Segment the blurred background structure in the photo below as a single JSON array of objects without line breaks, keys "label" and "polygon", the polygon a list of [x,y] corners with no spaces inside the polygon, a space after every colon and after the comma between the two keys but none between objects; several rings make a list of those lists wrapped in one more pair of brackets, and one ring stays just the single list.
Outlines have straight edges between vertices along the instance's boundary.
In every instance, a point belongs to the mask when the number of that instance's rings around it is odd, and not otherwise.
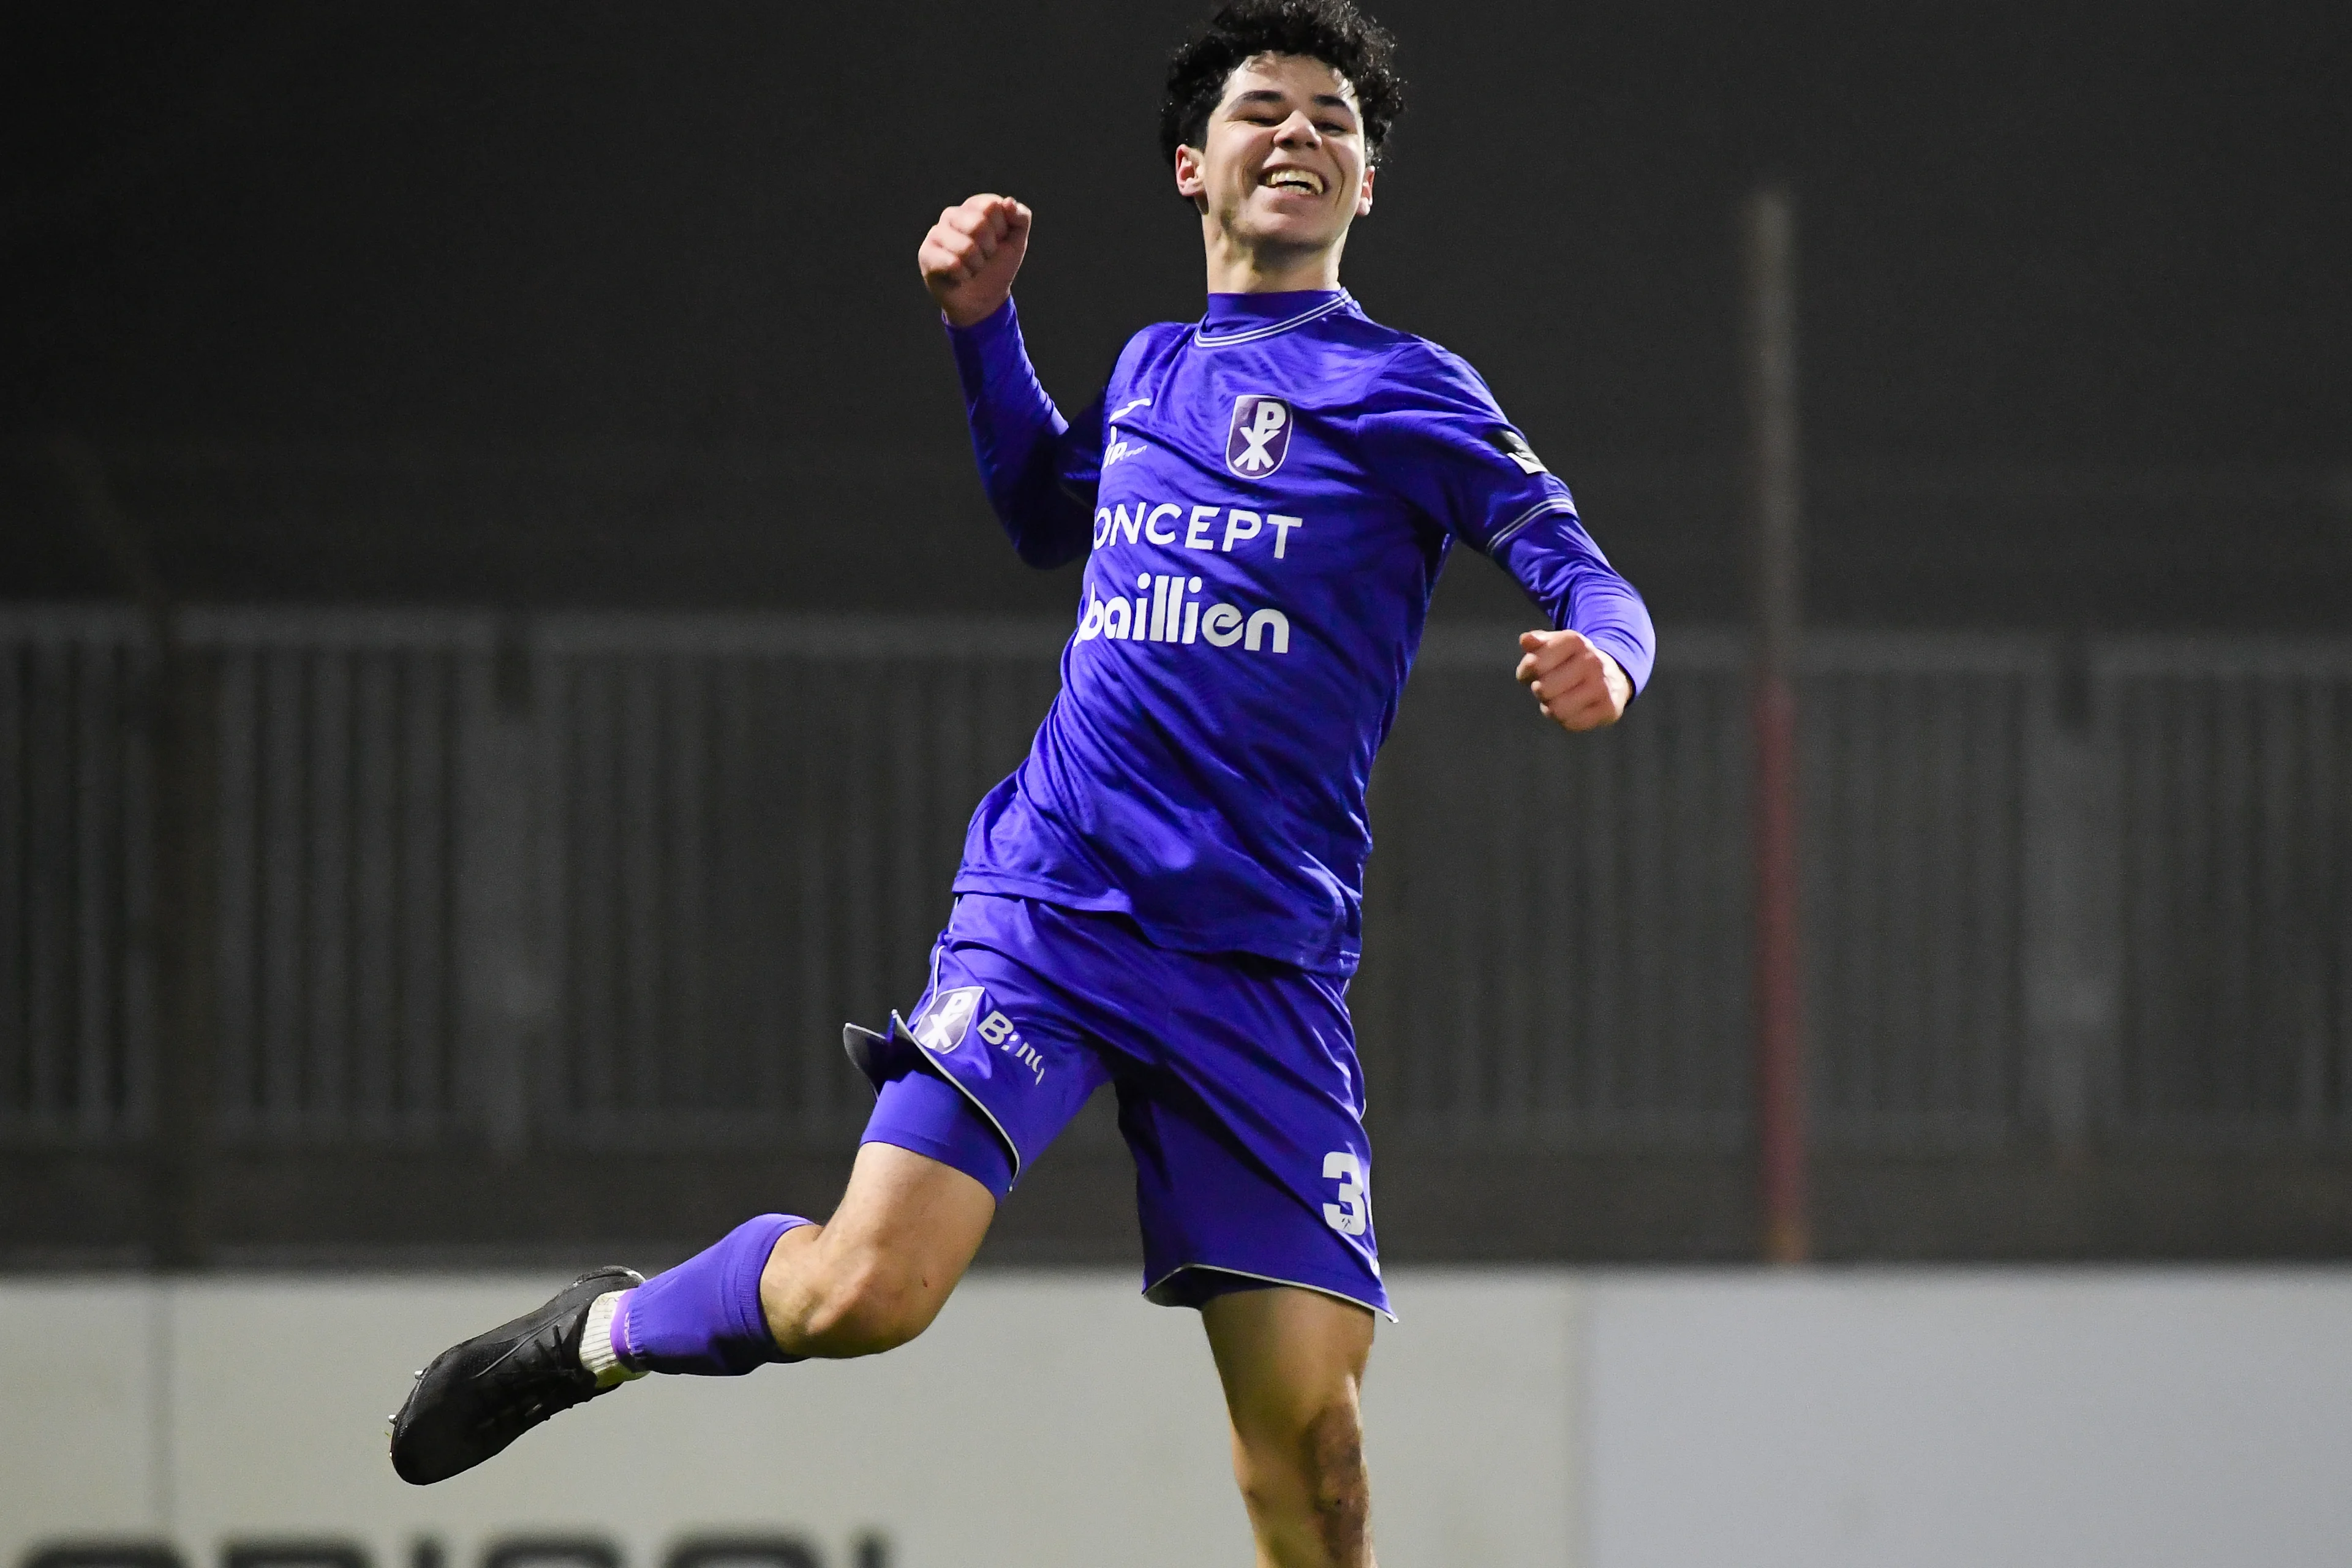
[{"label": "blurred background structure", "polygon": [[[1026,572],[1001,543],[971,474],[952,374],[910,259],[936,209],[978,188],[1021,194],[1040,214],[1019,296],[1047,384],[1076,406],[1134,326],[1199,309],[1192,223],[1157,170],[1150,133],[1160,61],[1193,6],[758,6],[9,7],[7,191],[0,237],[0,1260],[26,1264],[567,1259],[596,1241],[680,1248],[745,1212],[837,1183],[866,1102],[837,1033],[913,1000],[971,803],[1016,760],[1051,695],[1074,578]],[[1655,687],[1614,733],[1571,742],[1538,726],[1508,679],[1517,591],[1483,560],[1455,562],[1378,783],[1368,959],[1354,994],[1371,1083],[1388,1250],[1406,1260],[1728,1260],[1755,1252],[1738,201],[1768,174],[1798,195],[1809,635],[1799,656],[1814,1244],[1844,1259],[2315,1258],[2352,1252],[2352,162],[2341,6],[1475,10],[1392,1],[1414,97],[1348,270],[1370,311],[1465,353],[1544,453],[1665,628]],[[991,1258],[1115,1262],[1133,1253],[1123,1153],[1089,1121],[1006,1208]]]}]

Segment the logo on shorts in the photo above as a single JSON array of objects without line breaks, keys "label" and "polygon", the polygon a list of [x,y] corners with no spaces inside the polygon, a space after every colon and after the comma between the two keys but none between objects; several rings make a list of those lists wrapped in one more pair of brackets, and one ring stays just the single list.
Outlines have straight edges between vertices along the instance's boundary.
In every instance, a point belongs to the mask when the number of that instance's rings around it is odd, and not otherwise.
[{"label": "logo on shorts", "polygon": [[1280,467],[1286,454],[1294,421],[1291,409],[1283,399],[1259,395],[1244,395],[1236,397],[1230,425],[1226,459],[1230,470],[1240,478],[1254,479],[1268,477]]},{"label": "logo on shorts", "polygon": [[916,1041],[927,1048],[942,1053],[950,1052],[961,1044],[969,1030],[984,992],[982,986],[964,986],[936,993],[910,1028]]}]

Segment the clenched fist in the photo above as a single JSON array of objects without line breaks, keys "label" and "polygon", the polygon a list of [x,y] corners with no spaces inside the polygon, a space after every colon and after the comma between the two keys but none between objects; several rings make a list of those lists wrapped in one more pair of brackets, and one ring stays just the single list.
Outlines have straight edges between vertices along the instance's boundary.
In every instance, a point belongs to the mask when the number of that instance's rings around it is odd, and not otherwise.
[{"label": "clenched fist", "polygon": [[969,328],[994,312],[1009,296],[1028,242],[1032,220],[1031,209],[1008,196],[982,193],[943,211],[919,247],[919,265],[928,289],[950,324]]},{"label": "clenched fist", "polygon": [[1631,682],[1615,659],[1577,631],[1526,631],[1518,640],[1524,654],[1517,666],[1517,679],[1530,688],[1543,714],[1570,731],[1590,731],[1616,722],[1633,695]]}]

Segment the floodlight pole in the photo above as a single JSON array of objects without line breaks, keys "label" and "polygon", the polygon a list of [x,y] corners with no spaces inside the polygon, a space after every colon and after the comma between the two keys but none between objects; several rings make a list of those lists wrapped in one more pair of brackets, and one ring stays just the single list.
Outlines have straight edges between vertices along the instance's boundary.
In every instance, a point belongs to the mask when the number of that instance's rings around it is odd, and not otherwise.
[{"label": "floodlight pole", "polygon": [[1794,668],[1801,633],[1801,571],[1793,206],[1787,190],[1769,184],[1755,191],[1745,205],[1742,227],[1747,300],[1744,367],[1750,439],[1749,500],[1754,530],[1752,668],[1756,1120],[1765,1258],[1776,1263],[1802,1262],[1811,1252],[1808,1216],[1798,751]]}]

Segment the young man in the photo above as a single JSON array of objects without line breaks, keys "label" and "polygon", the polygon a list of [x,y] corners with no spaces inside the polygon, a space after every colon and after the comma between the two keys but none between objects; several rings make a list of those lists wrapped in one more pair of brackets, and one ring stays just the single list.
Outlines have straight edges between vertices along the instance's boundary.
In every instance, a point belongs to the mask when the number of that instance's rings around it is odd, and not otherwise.
[{"label": "young man", "polygon": [[1402,102],[1387,37],[1343,0],[1239,0],[1171,62],[1161,140],[1177,190],[1198,212],[1210,294],[1205,319],[1139,332],[1085,414],[1065,421],[1031,372],[1010,295],[1032,228],[1025,205],[984,195],[945,211],[919,247],[922,274],[945,319],[987,494],[1024,561],[1047,569],[1086,557],[1078,624],[1062,658],[1063,687],[1022,767],[982,801],[971,826],[953,910],[911,1020],[847,1036],[879,1097],[842,1204],[827,1224],[768,1215],[651,1282],[617,1268],[590,1274],[537,1311],[447,1352],[426,1371],[394,1426],[394,1461],[405,1479],[427,1483],[481,1461],[545,1416],[648,1372],[741,1373],[767,1362],[876,1353],[914,1338],[940,1311],[1018,1174],[1107,1081],[1136,1163],[1150,1300],[1200,1308],[1231,1413],[1234,1464],[1264,1565],[1359,1565],[1371,1563],[1357,1394],[1384,1293],[1371,1221],[1363,1095],[1343,993],[1359,956],[1368,772],[1394,713],[1440,566],[1459,539],[1511,571],[1559,629],[1525,633],[1517,671],[1545,716],[1572,731],[1613,723],[1650,671],[1653,633],[1641,601],[1585,536],[1570,499],[1464,363],[1425,341],[1372,323],[1337,282],[1349,224],[1372,209],[1375,158]]}]

